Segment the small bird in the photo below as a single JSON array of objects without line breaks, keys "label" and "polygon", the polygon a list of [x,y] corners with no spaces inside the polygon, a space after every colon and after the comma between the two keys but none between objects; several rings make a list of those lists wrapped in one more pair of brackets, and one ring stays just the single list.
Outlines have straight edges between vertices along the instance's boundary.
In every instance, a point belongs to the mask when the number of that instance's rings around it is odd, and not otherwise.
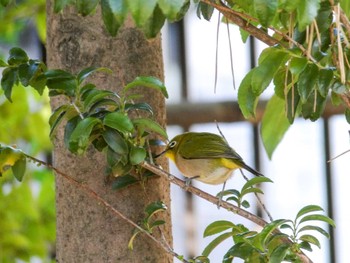
[{"label": "small bird", "polygon": [[175,163],[180,172],[187,178],[186,182],[188,185],[191,179],[195,179],[204,183],[216,185],[224,183],[223,188],[224,189],[226,181],[230,178],[234,170],[242,168],[250,172],[256,176],[263,176],[261,173],[246,165],[240,155],[230,147],[224,138],[216,134],[205,132],[187,132],[176,136],[168,143],[165,150],[160,155],[164,154]]}]

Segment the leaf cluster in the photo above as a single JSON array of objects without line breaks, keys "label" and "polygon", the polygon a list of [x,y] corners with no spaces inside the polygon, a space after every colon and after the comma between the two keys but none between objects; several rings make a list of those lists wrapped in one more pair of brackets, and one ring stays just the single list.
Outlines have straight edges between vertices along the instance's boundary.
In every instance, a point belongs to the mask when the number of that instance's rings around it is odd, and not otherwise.
[{"label": "leaf cluster", "polygon": [[180,20],[186,13],[190,5],[190,0],[154,0],[146,1],[124,0],[117,1],[109,0],[82,0],[78,1],[66,0],[54,0],[54,12],[60,12],[68,5],[75,5],[79,13],[84,16],[88,15],[95,12],[97,6],[100,6],[102,14],[103,21],[108,32],[113,36],[115,36],[120,28],[123,24],[128,14],[130,13],[137,27],[143,31],[147,37],[151,38],[156,36],[163,26],[166,19],[171,22]]},{"label": "leaf cluster", "polygon": [[135,229],[133,234],[129,241],[128,246],[128,248],[132,250],[133,248],[133,243],[135,239],[140,233],[147,232],[147,233],[152,234],[154,229],[155,228],[164,224],[166,224],[164,220],[157,219],[156,214],[166,211],[167,209],[166,205],[162,202],[161,201],[157,201],[150,204],[145,208],[145,217],[140,224],[139,224],[141,228],[139,229]]},{"label": "leaf cluster", "polygon": [[249,202],[243,198],[250,193],[259,194],[263,194],[263,191],[259,188],[253,185],[264,183],[267,182],[272,182],[272,180],[266,177],[254,177],[245,183],[242,188],[241,191],[239,191],[235,189],[229,189],[221,192],[216,195],[222,197],[226,197],[226,201],[233,201],[239,208],[243,207],[245,208],[249,208],[250,206]]},{"label": "leaf cluster", "polygon": [[[275,220],[270,223],[266,224],[260,232],[250,230],[243,225],[224,220],[211,223],[204,231],[204,237],[218,235],[215,239],[210,242],[201,255],[207,257],[219,245],[225,240],[232,240],[234,244],[225,254],[222,262],[228,263],[233,261],[236,258],[240,258],[248,262],[266,262],[279,263],[283,261],[294,262],[302,262],[300,258],[301,250],[313,251],[311,245],[321,246],[317,238],[309,233],[309,231],[315,231],[329,238],[328,233],[320,227],[312,225],[304,225],[310,221],[315,221],[324,222],[334,227],[335,225],[332,219],[324,215],[315,213],[323,210],[318,206],[312,204],[301,209],[298,213],[294,221],[290,220],[282,219]],[[293,234],[290,236],[280,231],[287,228]]]},{"label": "leaf cluster", "polygon": [[[148,136],[152,133],[167,138],[166,132],[158,123],[153,120],[153,111],[151,106],[145,102],[139,103],[134,102],[135,95],[128,95],[130,90],[142,86],[160,91],[164,96],[168,96],[165,86],[161,81],[153,77],[138,77],[121,89],[120,94],[107,90],[101,90],[91,83],[86,83],[86,79],[92,74],[98,72],[112,72],[108,69],[95,67],[85,68],[75,75],[62,70],[47,70],[45,65],[40,60],[31,60],[21,48],[11,48],[7,62],[0,60],[0,66],[5,68],[1,80],[1,85],[7,99],[11,101],[12,89],[19,83],[25,86],[31,86],[41,94],[47,86],[50,96],[60,95],[65,97],[67,103],[63,104],[54,110],[49,120],[50,128],[50,137],[54,139],[57,128],[64,119],[65,123],[64,136],[64,143],[69,151],[78,155],[84,154],[90,145],[99,151],[105,151],[108,165],[106,173],[115,177],[129,175],[131,171],[138,171],[137,166],[147,158]],[[19,162],[6,164],[1,166],[13,165],[12,169],[17,169]],[[123,178],[122,183],[126,185],[135,181]],[[22,172],[20,175],[15,177],[21,180]]]}]

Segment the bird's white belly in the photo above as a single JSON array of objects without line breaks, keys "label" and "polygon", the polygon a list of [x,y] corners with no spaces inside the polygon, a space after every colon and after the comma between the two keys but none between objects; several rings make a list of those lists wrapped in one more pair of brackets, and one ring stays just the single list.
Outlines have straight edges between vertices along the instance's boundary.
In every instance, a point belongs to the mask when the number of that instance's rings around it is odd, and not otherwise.
[{"label": "bird's white belly", "polygon": [[178,168],[185,177],[191,178],[195,178],[195,179],[208,184],[221,184],[225,182],[232,174],[232,170],[222,166],[213,168],[212,160],[206,161],[202,159],[184,159],[180,157],[182,159],[176,161],[182,164],[177,166]]}]

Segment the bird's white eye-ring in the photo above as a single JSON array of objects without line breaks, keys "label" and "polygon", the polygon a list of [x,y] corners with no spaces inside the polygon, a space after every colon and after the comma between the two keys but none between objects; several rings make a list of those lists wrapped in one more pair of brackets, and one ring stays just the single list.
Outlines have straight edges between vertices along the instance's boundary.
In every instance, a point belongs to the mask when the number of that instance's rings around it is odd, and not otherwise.
[{"label": "bird's white eye-ring", "polygon": [[169,148],[174,148],[177,142],[175,141],[173,141],[169,143]]}]

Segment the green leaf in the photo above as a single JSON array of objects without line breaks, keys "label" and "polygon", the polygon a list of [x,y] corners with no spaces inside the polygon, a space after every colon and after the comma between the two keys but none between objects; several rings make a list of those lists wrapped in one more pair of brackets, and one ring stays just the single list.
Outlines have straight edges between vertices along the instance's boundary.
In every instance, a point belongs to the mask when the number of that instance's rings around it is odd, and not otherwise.
[{"label": "green leaf", "polygon": [[298,215],[297,213],[296,219],[297,219],[306,214],[311,212],[320,211],[324,211],[320,206],[316,205],[308,205],[299,210]]},{"label": "green leaf", "polygon": [[309,242],[304,241],[300,243],[299,242],[298,246],[301,250],[302,249],[306,250],[310,252],[312,252],[312,248]]},{"label": "green leaf", "polygon": [[12,167],[12,171],[14,176],[17,180],[21,182],[24,176],[26,169],[26,159],[23,154],[23,156],[21,158],[16,161]]},{"label": "green leaf", "polygon": [[271,182],[272,183],[273,181],[267,177],[263,177],[262,176],[258,177],[255,177],[246,182],[242,188],[242,191],[246,190],[254,185],[263,183],[267,182]]},{"label": "green leaf", "polygon": [[320,6],[320,0],[308,0],[306,1],[298,1],[297,10],[297,14],[298,28],[300,32],[304,31],[309,24],[316,18],[318,10],[319,10]]},{"label": "green leaf", "polygon": [[6,68],[2,73],[1,85],[3,90],[4,90],[4,94],[9,101],[12,102],[11,96],[12,94],[12,90],[13,86],[17,83],[18,79],[18,72],[17,68]]},{"label": "green leaf", "polygon": [[54,111],[51,115],[49,119],[50,131],[50,136],[51,138],[53,134],[54,135],[56,128],[59,124],[63,118],[63,117],[66,113],[67,109],[71,106],[67,104],[63,104],[65,105],[62,105],[56,109]]},{"label": "green leaf", "polygon": [[166,19],[164,15],[160,9],[158,5],[157,5],[154,10],[152,15],[142,27],[142,31],[143,31],[147,38],[153,38],[157,36],[159,32],[162,28],[165,22],[165,18]]},{"label": "green leaf", "polygon": [[108,113],[104,118],[103,123],[104,125],[117,130],[123,133],[126,133],[131,132],[134,130],[134,126],[133,123],[128,116],[122,113],[118,112],[111,112],[113,113]]},{"label": "green leaf", "polygon": [[311,121],[315,121],[319,119],[324,111],[326,104],[326,99],[328,99],[322,96],[321,96],[317,90],[313,90],[308,99],[302,106],[301,110],[302,112],[302,116],[306,119],[310,119]]},{"label": "green leaf", "polygon": [[23,49],[17,47],[13,47],[9,52],[9,56],[8,61],[7,61],[9,65],[20,65],[20,64],[28,62],[29,59],[26,53]]},{"label": "green leaf", "polygon": [[68,120],[64,128],[64,143],[67,149],[68,147],[69,149],[69,143],[71,135],[81,119],[79,115],[76,116]]},{"label": "green leaf", "polygon": [[110,148],[116,153],[120,155],[128,156],[129,149],[127,144],[124,138],[116,131],[112,129],[108,128],[106,128],[106,129],[102,134],[103,137]]},{"label": "green leaf", "polygon": [[134,176],[130,175],[125,175],[123,176],[119,176],[113,181],[112,185],[112,189],[114,190],[118,190],[124,188],[128,186],[136,183],[139,182]]},{"label": "green leaf", "polygon": [[330,237],[330,236],[327,231],[326,231],[320,227],[311,225],[308,225],[303,227],[298,230],[298,233],[305,231],[316,231],[320,233],[325,236],[325,237],[329,239]]},{"label": "green leaf", "polygon": [[293,57],[290,62],[289,64],[289,68],[290,72],[294,75],[299,75],[305,68],[308,62],[308,60],[306,58],[302,57]]},{"label": "green leaf", "polygon": [[0,58],[0,67],[6,67],[9,65],[7,63]]},{"label": "green leaf", "polygon": [[176,21],[183,16],[183,9],[186,9],[186,6],[188,9],[189,0],[158,0],[158,4],[161,9],[166,17],[171,21]]},{"label": "green leaf", "polygon": [[[261,134],[264,146],[267,153],[271,160],[272,155],[278,144],[279,144],[290,125],[285,115],[285,105],[284,100],[275,95],[270,99],[267,105],[264,115],[262,119],[261,130]],[[275,128],[278,127],[278,129]]]},{"label": "green leaf", "polygon": [[101,121],[97,118],[92,117],[88,117],[80,121],[75,128],[72,133],[69,139],[69,145],[68,149],[73,153],[80,155],[84,153],[89,145],[89,141],[92,130],[99,124],[101,124]]},{"label": "green leaf", "polygon": [[126,93],[130,88],[134,88],[140,86],[142,86],[155,89],[161,92],[164,96],[164,97],[168,98],[168,94],[165,85],[157,78],[149,76],[141,76],[137,77],[131,82],[127,84],[124,88],[124,93]]},{"label": "green leaf", "polygon": [[289,248],[290,250],[291,244],[282,243],[274,249],[270,256],[269,263],[280,263],[284,260],[286,255],[287,255]]},{"label": "green leaf", "polygon": [[326,97],[327,97],[331,83],[333,79],[333,70],[329,69],[322,69],[319,71],[319,75],[317,85],[318,90],[321,96]]},{"label": "green leaf", "polygon": [[93,105],[99,102],[103,99],[109,96],[116,96],[116,94],[114,92],[106,90],[99,90],[95,89],[97,90],[92,90],[91,92],[87,93],[87,96],[83,96],[84,98],[83,104],[86,111]]},{"label": "green leaf", "polygon": [[229,233],[224,233],[220,235],[210,242],[205,248],[202,253],[203,256],[209,256],[212,251],[225,240],[233,236],[232,232],[227,232]]},{"label": "green leaf", "polygon": [[157,201],[150,204],[145,208],[146,217],[147,221],[149,219],[155,214],[162,211],[166,211],[167,210],[167,206],[162,202],[161,201]]},{"label": "green leaf", "polygon": [[157,0],[150,0],[146,1],[142,0],[127,0],[127,4],[135,23],[138,27],[142,27],[152,15],[157,3]]},{"label": "green leaf", "polygon": [[327,216],[318,214],[314,214],[312,215],[308,215],[300,219],[299,224],[304,222],[311,221],[321,221],[327,223],[332,226],[335,227],[335,223],[332,219]]},{"label": "green leaf", "polygon": [[84,16],[86,16],[93,12],[94,11],[99,1],[100,0],[76,0],[76,4],[75,4],[78,10],[78,12]]},{"label": "green leaf", "polygon": [[123,24],[127,14],[128,8],[127,10],[126,0],[112,1],[114,0],[101,0],[102,17],[105,25],[108,31],[112,36],[116,36],[117,33],[119,29]]},{"label": "green leaf", "polygon": [[300,73],[298,84],[298,90],[302,103],[305,103],[314,88],[318,78],[318,69],[316,65],[311,63],[306,66],[306,67],[304,71]]},{"label": "green leaf", "polygon": [[263,194],[263,191],[259,188],[253,187],[249,187],[251,188],[246,189],[241,192],[241,197],[250,193],[258,193]]},{"label": "green leaf", "polygon": [[140,110],[145,111],[151,114],[152,115],[153,115],[153,111],[152,107],[147,103],[144,102],[140,103],[134,103],[126,104],[125,107],[125,111],[130,112],[128,111],[135,110]]},{"label": "green leaf", "polygon": [[133,242],[138,234],[142,233],[141,231],[137,229],[133,234],[128,243],[128,248],[131,250],[133,250]]},{"label": "green leaf", "polygon": [[350,111],[347,107],[345,110],[345,117],[348,124],[350,124]]},{"label": "green leaf", "polygon": [[111,74],[112,72],[112,70],[108,68],[102,67],[98,67],[93,66],[86,68],[80,71],[77,76],[78,85],[79,85],[89,76],[94,73],[99,72],[103,72]]},{"label": "green leaf", "polygon": [[65,8],[65,6],[71,2],[71,0],[54,0],[54,12],[57,13],[61,11]]},{"label": "green leaf", "polygon": [[148,118],[138,118],[132,120],[133,124],[137,127],[137,130],[142,131],[140,130],[145,130],[149,132],[154,132],[167,139],[168,137],[166,132],[162,126],[161,126],[156,122]]},{"label": "green leaf", "polygon": [[287,106],[287,117],[290,124],[293,124],[295,117],[299,115],[300,109],[299,104],[300,100],[300,96],[298,92],[296,87],[293,87],[288,91],[287,96],[287,102],[286,100]]},{"label": "green leaf", "polygon": [[214,7],[211,6],[206,3],[202,2],[199,2],[197,8],[197,15],[200,20],[202,15],[204,19],[208,21],[210,21],[211,18],[214,10]]},{"label": "green leaf", "polygon": [[111,99],[101,99],[90,106],[89,111],[91,113],[102,111],[105,109],[106,109],[109,111],[115,111],[117,110],[119,105],[118,104],[115,100]]},{"label": "green leaf", "polygon": [[255,112],[259,97],[254,93],[252,87],[251,82],[253,74],[255,69],[253,69],[245,76],[240,85],[238,91],[238,100],[239,106],[245,118],[248,119],[252,117],[255,117]]},{"label": "green leaf", "polygon": [[75,76],[65,71],[61,70],[49,70],[44,73],[44,74],[47,80],[47,87],[51,90],[55,90],[55,95],[58,94],[63,94],[70,97],[74,97],[75,96],[75,92],[78,86],[77,83]]},{"label": "green leaf", "polygon": [[223,220],[219,221],[216,221],[208,225],[205,230],[203,234],[203,237],[211,236],[212,235],[217,234],[226,230],[234,227],[236,225],[232,223],[233,222]]},{"label": "green leaf", "polygon": [[133,146],[132,146],[130,150],[129,156],[130,162],[133,165],[137,165],[144,161],[146,157],[147,154],[145,149],[141,147]]},{"label": "green leaf", "polygon": [[277,0],[255,0],[254,3],[254,9],[260,22],[263,27],[268,27],[276,14],[277,8],[278,3]]},{"label": "green leaf", "polygon": [[244,200],[243,201],[241,204],[244,208],[248,209],[250,207],[250,203],[248,201]]},{"label": "green leaf", "polygon": [[285,64],[287,57],[287,53],[275,47],[271,47],[264,50],[259,59],[259,66],[255,68],[252,74],[251,81],[252,90],[257,96],[261,94],[268,86],[272,80],[279,68]]},{"label": "green leaf", "polygon": [[264,227],[260,233],[257,235],[259,236],[258,241],[260,242],[256,243],[256,244],[258,248],[262,251],[264,251],[267,246],[267,242],[269,237],[271,236],[272,232],[276,230],[279,226],[287,222],[288,222],[288,220],[282,219],[277,219],[279,220],[275,220],[268,224],[264,226]]},{"label": "green leaf", "polygon": [[321,248],[321,246],[319,240],[315,237],[311,235],[304,235],[298,238],[301,239],[299,240],[305,241],[307,242],[315,245],[319,248]]}]

